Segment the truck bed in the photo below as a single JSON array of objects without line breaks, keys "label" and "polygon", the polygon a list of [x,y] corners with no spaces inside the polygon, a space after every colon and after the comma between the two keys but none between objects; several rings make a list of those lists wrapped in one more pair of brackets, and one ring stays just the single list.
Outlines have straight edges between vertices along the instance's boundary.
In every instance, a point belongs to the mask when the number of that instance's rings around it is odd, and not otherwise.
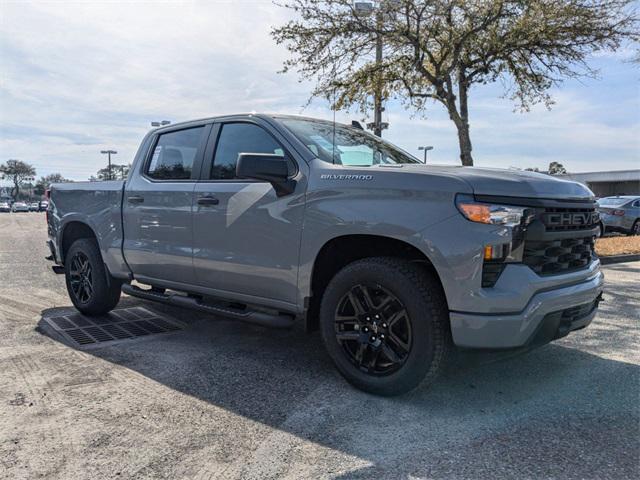
[{"label": "truck bed", "polygon": [[122,241],[123,237],[122,216],[122,202],[125,181],[105,181],[103,182],[77,182],[56,184],[52,185],[50,194],[52,222],[58,235],[62,233],[58,225],[63,224],[69,229],[70,222],[78,221],[89,224],[97,236],[103,259],[112,273],[118,275],[128,271],[122,255]]}]

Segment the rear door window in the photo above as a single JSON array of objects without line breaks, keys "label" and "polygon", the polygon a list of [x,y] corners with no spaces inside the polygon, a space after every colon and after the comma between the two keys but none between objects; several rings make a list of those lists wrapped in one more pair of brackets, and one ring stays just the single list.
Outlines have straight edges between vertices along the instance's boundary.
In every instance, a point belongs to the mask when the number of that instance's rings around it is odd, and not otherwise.
[{"label": "rear door window", "polygon": [[160,134],[150,161],[146,171],[146,175],[157,180],[183,180],[191,178],[194,161],[201,143],[202,137],[204,130],[204,126]]}]

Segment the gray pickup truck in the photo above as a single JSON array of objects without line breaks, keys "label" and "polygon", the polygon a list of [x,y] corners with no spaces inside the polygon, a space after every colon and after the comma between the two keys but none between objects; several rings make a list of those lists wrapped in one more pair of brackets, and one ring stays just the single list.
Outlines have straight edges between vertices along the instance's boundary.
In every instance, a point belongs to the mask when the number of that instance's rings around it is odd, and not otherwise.
[{"label": "gray pickup truck", "polygon": [[64,271],[69,295],[76,308],[86,315],[101,315],[116,307],[122,291],[133,296],[270,326],[285,327],[300,319],[308,330],[319,329],[328,353],[343,376],[360,389],[383,395],[399,394],[436,378],[453,346],[480,349],[518,349],[540,345],[587,326],[595,315],[604,282],[593,245],[600,224],[592,192],[582,185],[536,173],[465,167],[427,166],[400,149],[353,126],[300,117],[252,114],[210,118],[154,129],[143,140],[126,181],[52,185],[48,213],[49,246],[58,271]]}]

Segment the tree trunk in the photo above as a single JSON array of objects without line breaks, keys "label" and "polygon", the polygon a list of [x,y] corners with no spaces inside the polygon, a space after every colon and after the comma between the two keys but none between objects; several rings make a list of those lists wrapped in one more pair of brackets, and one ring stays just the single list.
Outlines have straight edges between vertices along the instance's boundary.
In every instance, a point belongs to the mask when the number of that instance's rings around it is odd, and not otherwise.
[{"label": "tree trunk", "polygon": [[473,159],[471,154],[472,146],[470,136],[468,105],[468,85],[464,69],[461,68],[458,73],[458,94],[460,102],[460,120],[459,124],[456,124],[458,130],[458,134],[460,149],[460,157],[463,166],[473,166]]},{"label": "tree trunk", "polygon": [[448,87],[446,90],[441,86],[437,91],[444,104],[446,105],[450,118],[456,126],[459,140],[460,156],[461,162],[463,166],[473,166],[472,147],[470,136],[467,96],[468,88],[463,70],[458,73],[458,94],[460,102],[460,109],[459,111],[456,102],[458,98],[452,91],[453,83],[450,78],[447,82]]},{"label": "tree trunk", "polygon": [[466,119],[461,116],[456,107],[455,102],[455,97],[451,97],[447,99],[447,106],[450,118],[454,123],[456,127],[459,141],[460,155],[461,162],[463,166],[473,166],[473,159],[471,154],[472,148],[469,129],[468,114]]},{"label": "tree trunk", "polygon": [[463,121],[456,125],[458,132],[459,145],[460,149],[460,156],[461,162],[463,166],[473,166],[472,147],[469,130],[469,126],[468,122]]}]

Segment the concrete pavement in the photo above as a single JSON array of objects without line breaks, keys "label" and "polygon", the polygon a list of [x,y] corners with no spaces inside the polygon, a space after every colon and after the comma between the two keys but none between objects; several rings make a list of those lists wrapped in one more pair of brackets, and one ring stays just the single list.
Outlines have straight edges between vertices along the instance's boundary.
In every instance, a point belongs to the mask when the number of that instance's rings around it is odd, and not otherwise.
[{"label": "concrete pavement", "polygon": [[640,477],[640,288],[640,262],[605,266],[607,282],[605,301],[591,327],[515,359],[485,354],[461,355],[456,364],[435,386],[396,398],[376,398],[353,389],[336,373],[323,350],[318,334],[306,334],[300,329],[277,331],[218,319],[196,312],[174,309],[126,297],[122,306],[141,305],[189,324],[184,331],[80,351],[46,334],[41,316],[72,312],[62,276],[55,276],[46,261],[44,214],[0,214],[0,479],[197,478],[556,478],[619,479]]}]

